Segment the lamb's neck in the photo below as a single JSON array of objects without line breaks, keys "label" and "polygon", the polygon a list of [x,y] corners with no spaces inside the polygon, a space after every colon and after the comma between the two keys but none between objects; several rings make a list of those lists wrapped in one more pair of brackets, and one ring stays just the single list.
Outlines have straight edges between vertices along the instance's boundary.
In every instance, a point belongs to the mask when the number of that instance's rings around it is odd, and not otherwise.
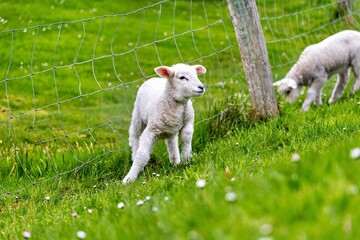
[{"label": "lamb's neck", "polygon": [[163,98],[165,101],[173,106],[177,105],[179,106],[186,105],[190,98],[183,97],[182,95],[173,88],[174,87],[169,84],[166,84],[164,93]]},{"label": "lamb's neck", "polygon": [[316,72],[316,65],[311,60],[313,57],[303,53],[300,57],[298,61],[295,63],[286,76],[286,77],[294,79],[300,86],[307,85],[311,85],[314,77],[314,73]]},{"label": "lamb's neck", "polygon": [[286,75],[286,78],[290,78],[296,81],[299,85],[303,85],[303,78],[304,78],[301,70],[298,69],[298,66],[294,65]]}]

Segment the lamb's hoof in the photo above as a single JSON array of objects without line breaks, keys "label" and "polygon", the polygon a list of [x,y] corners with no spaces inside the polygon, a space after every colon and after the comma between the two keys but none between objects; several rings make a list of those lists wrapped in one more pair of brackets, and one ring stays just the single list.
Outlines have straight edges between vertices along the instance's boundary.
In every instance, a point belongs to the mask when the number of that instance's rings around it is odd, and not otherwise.
[{"label": "lamb's hoof", "polygon": [[182,154],[181,158],[185,164],[186,163],[189,162],[192,157],[192,153],[190,152],[191,153]]},{"label": "lamb's hoof", "polygon": [[171,159],[170,162],[171,164],[178,165],[180,164],[180,159],[174,159],[176,160]]},{"label": "lamb's hoof", "polygon": [[182,161],[183,165],[189,165],[191,161],[190,159],[185,159]]},{"label": "lamb's hoof", "polygon": [[136,179],[136,176],[133,176],[129,174],[127,174],[123,180],[122,179],[123,184],[128,184],[132,182]]},{"label": "lamb's hoof", "polygon": [[310,107],[303,108],[305,107],[301,108],[301,112],[308,112],[309,108]]}]

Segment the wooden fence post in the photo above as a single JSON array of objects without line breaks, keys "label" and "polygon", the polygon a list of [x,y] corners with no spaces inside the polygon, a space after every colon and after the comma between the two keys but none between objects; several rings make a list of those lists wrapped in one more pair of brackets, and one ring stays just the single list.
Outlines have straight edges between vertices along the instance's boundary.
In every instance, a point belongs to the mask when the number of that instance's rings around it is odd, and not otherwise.
[{"label": "wooden fence post", "polygon": [[261,27],[259,17],[256,6],[255,0],[227,0],[227,5],[231,16],[239,46],[244,70],[248,84],[251,101],[254,108],[260,116],[277,116],[279,112],[278,111],[274,89],[272,85],[272,76],[265,41]]},{"label": "wooden fence post", "polygon": [[354,20],[352,15],[352,11],[354,7],[354,3],[353,0],[338,0],[338,7],[336,13],[336,18],[344,18],[347,23],[351,25],[354,25]]}]

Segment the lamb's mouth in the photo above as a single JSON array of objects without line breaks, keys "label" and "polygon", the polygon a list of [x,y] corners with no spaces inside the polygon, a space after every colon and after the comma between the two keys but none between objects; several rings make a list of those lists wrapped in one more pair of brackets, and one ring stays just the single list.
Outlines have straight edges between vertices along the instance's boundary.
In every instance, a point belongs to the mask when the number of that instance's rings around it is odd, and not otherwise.
[{"label": "lamb's mouth", "polygon": [[206,91],[204,90],[200,90],[198,91],[193,91],[194,93],[198,94],[202,94]]}]

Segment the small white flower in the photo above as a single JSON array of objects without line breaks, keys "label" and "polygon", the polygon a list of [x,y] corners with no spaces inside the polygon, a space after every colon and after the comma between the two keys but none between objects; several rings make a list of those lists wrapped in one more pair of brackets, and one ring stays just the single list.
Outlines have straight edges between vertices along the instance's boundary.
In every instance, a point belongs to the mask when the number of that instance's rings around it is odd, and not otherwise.
[{"label": "small white flower", "polygon": [[125,206],[123,202],[119,202],[121,203],[118,203],[117,207],[120,209],[124,208],[124,206]]},{"label": "small white flower", "polygon": [[232,182],[234,182],[235,181],[235,177],[234,177],[229,180]]},{"label": "small white flower", "polygon": [[86,233],[83,231],[78,231],[77,233],[77,237],[81,239],[82,239],[86,238]]},{"label": "small white flower", "polygon": [[226,201],[231,202],[237,201],[236,200],[236,194],[234,192],[230,191],[231,192],[227,192],[225,196]]},{"label": "small white flower", "polygon": [[156,176],[156,173],[154,172],[151,174],[154,176]]},{"label": "small white flower", "polygon": [[48,196],[46,196],[45,199],[46,201],[50,201],[50,197]]},{"label": "small white flower", "polygon": [[344,127],[343,130],[344,131],[347,129]]},{"label": "small white flower", "polygon": [[167,197],[166,195],[164,198],[165,201],[168,201],[169,199],[168,195]]},{"label": "small white flower", "polygon": [[273,228],[271,224],[265,223],[267,224],[263,224],[260,228],[260,233],[263,235],[267,235],[271,234],[271,233],[273,230]]},{"label": "small white flower", "polygon": [[270,236],[263,236],[259,238],[257,239],[259,240],[272,240],[274,239]]},{"label": "small white flower", "polygon": [[160,177],[160,174],[156,174],[156,177]]},{"label": "small white flower", "polygon": [[356,159],[360,157],[360,148],[358,147],[353,149],[350,151],[350,154],[351,158]]},{"label": "small white flower", "polygon": [[350,185],[348,189],[349,193],[353,195],[354,195],[358,194],[359,190],[358,186],[356,185]]},{"label": "small white flower", "polygon": [[144,203],[144,201],[142,200],[138,200],[140,201],[137,201],[136,205],[139,206],[143,205]]},{"label": "small white flower", "polygon": [[146,196],[145,199],[145,201],[148,201],[152,198],[150,196]]},{"label": "small white flower", "polygon": [[22,234],[24,238],[29,239],[27,238],[31,238],[31,233],[28,231],[24,231]]},{"label": "small white flower", "polygon": [[291,158],[292,163],[293,162],[297,162],[300,161],[300,155],[298,153],[294,153]]},{"label": "small white flower", "polygon": [[158,208],[156,207],[152,207],[152,211],[154,212],[158,212]]},{"label": "small white flower", "polygon": [[196,181],[196,184],[197,188],[204,188],[206,185],[206,181],[204,179],[200,179]]},{"label": "small white flower", "polygon": [[91,213],[94,211],[92,209],[88,209],[88,212]]},{"label": "small white flower", "polygon": [[360,105],[360,102],[357,102],[357,105]]}]

